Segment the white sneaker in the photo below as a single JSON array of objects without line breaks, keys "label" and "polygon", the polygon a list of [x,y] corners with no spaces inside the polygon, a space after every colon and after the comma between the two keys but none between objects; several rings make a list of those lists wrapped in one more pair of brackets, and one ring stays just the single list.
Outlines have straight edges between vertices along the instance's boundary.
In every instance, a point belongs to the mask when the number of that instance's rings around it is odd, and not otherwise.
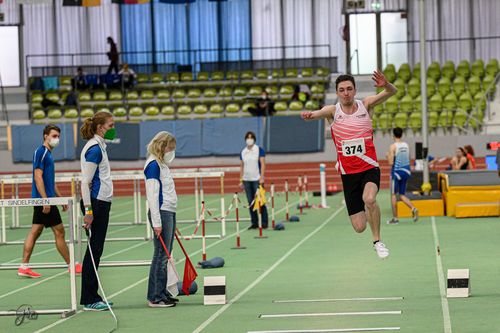
[{"label": "white sneaker", "polygon": [[374,248],[377,253],[377,254],[380,259],[384,259],[388,257],[389,255],[389,251],[386,247],[385,244],[379,241],[380,242],[378,242],[374,244]]},{"label": "white sneaker", "polygon": [[400,222],[398,221],[400,220],[396,219],[393,218],[389,220],[388,219],[387,224],[392,225],[390,224],[395,225],[396,225]]},{"label": "white sneaker", "polygon": [[413,208],[412,213],[413,222],[417,222],[419,218],[418,211],[418,209],[417,208]]}]

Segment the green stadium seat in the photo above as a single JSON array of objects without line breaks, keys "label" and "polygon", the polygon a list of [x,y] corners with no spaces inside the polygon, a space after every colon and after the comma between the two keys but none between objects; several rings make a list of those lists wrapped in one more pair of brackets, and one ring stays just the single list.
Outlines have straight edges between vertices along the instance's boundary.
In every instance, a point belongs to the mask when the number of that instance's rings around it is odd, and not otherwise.
[{"label": "green stadium seat", "polygon": [[412,77],[418,79],[420,82],[421,76],[421,67],[420,63],[416,63],[413,68],[412,75]]},{"label": "green stadium seat", "polygon": [[299,101],[291,101],[289,105],[289,109],[292,111],[300,111],[304,109],[304,105]]},{"label": "green stadium seat", "polygon": [[50,92],[52,93],[47,93],[45,97],[49,100],[53,102],[57,102],[56,103],[60,101],[60,97],[58,93]]},{"label": "green stadium seat", "polygon": [[201,95],[201,90],[197,88],[191,88],[188,90],[187,97],[190,98],[199,98]]},{"label": "green stadium seat", "polygon": [[439,114],[438,125],[442,128],[448,128],[452,126],[453,118],[453,113],[452,111],[444,110]]},{"label": "green stadium seat", "polygon": [[255,103],[247,102],[243,104],[242,109],[243,112],[248,112],[249,107],[250,108],[254,108],[256,107]]},{"label": "green stadium seat", "polygon": [[149,76],[148,74],[140,73],[138,74],[137,75],[137,83],[140,84],[148,83],[149,81]]},{"label": "green stadium seat", "polygon": [[211,77],[212,80],[217,81],[224,80],[224,73],[221,71],[214,71],[216,72],[212,72]]},{"label": "green stadium seat", "polygon": [[478,59],[473,62],[471,66],[471,75],[476,76],[480,78],[484,77],[485,71],[484,66],[484,62],[480,59]]},{"label": "green stadium seat", "polygon": [[[374,106],[373,111],[375,115],[380,115],[380,114],[384,113],[385,110],[384,105],[385,104],[376,104],[378,105]],[[307,105],[306,103],[306,107],[307,109]]]},{"label": "green stadium seat", "polygon": [[229,80],[238,80],[239,78],[239,72],[235,71],[228,71],[226,74],[226,79]]},{"label": "green stadium seat", "polygon": [[445,62],[442,67],[442,77],[448,78],[450,81],[454,79],[455,75],[455,64],[451,61],[449,60]]},{"label": "green stadium seat", "polygon": [[468,114],[464,111],[462,110],[457,110],[453,118],[453,125],[460,128],[464,128],[467,121]]},{"label": "green stadium seat", "polygon": [[[325,86],[323,84],[319,84],[319,83],[311,86],[311,93],[316,94],[323,94],[325,91]],[[292,92],[293,94],[293,89]],[[289,89],[288,87],[287,89]]]},{"label": "green stadium seat", "polygon": [[403,129],[405,129],[407,126],[408,121],[408,117],[407,113],[399,112],[395,114],[393,119],[394,125],[395,127],[399,127]]},{"label": "green stadium seat", "polygon": [[170,96],[170,91],[165,89],[160,89],[162,90],[158,90],[157,94],[157,98],[160,99],[169,99],[171,95]]},{"label": "green stadium seat", "polygon": [[168,82],[178,82],[179,80],[179,74],[175,72],[169,72],[171,73],[167,73],[166,77]]},{"label": "green stadium seat", "polygon": [[128,114],[127,113],[126,109],[122,106],[118,106],[113,109],[112,113],[114,117],[124,117]]},{"label": "green stadium seat", "polygon": [[278,86],[274,85],[270,85],[265,88],[265,89],[268,94],[273,95],[277,95],[279,90],[278,91]]},{"label": "green stadium seat", "polygon": [[298,75],[298,69],[294,68],[289,68],[285,70],[285,76],[288,78],[296,78]]},{"label": "green stadium seat", "polygon": [[385,105],[385,109],[387,114],[391,114],[391,116],[398,112],[398,108],[399,100],[397,96],[395,95],[393,96],[392,96],[386,101]]},{"label": "green stadium seat", "polygon": [[443,104],[442,106],[443,100],[440,94],[439,93],[435,93],[428,101],[428,107],[429,111],[431,111],[440,112],[443,108]]},{"label": "green stadium seat", "polygon": [[165,105],[161,106],[161,114],[164,115],[173,115],[175,112],[175,107],[172,105]]},{"label": "green stadium seat", "polygon": [[180,79],[182,82],[186,82],[193,81],[193,76],[192,72],[182,72],[180,78]]},{"label": "green stadium seat", "polygon": [[426,80],[427,96],[428,98],[432,96],[436,93],[436,83],[434,79],[429,77],[428,76]]},{"label": "green stadium seat", "polygon": [[71,86],[72,84],[72,77],[70,76],[63,76],[59,77],[59,85],[62,86]]},{"label": "green stadium seat", "polygon": [[389,64],[384,68],[383,72],[386,78],[389,82],[394,82],[396,78],[396,72],[395,67],[393,64]]},{"label": "green stadium seat", "polygon": [[43,95],[40,93],[32,93],[31,98],[32,103],[41,103],[43,99]]},{"label": "green stadium seat", "polygon": [[476,108],[470,113],[471,117],[476,118],[476,119],[481,121],[481,124],[485,114],[484,111],[478,108]]},{"label": "green stadium seat", "polygon": [[458,75],[457,75],[452,84],[453,90],[454,93],[458,96],[459,96],[465,91],[466,85],[465,77]]},{"label": "green stadium seat", "polygon": [[421,92],[420,80],[416,78],[412,77],[408,83],[407,87],[408,93],[411,97],[416,98]]},{"label": "green stadium seat", "polygon": [[397,98],[402,98],[406,93],[406,85],[405,81],[398,77],[393,83],[393,84],[397,89],[397,90],[396,94]]},{"label": "green stadium seat", "polygon": [[74,119],[78,118],[78,110],[74,107],[69,107],[71,108],[66,108],[64,111],[64,118],[69,119]]},{"label": "green stadium seat", "polygon": [[498,73],[500,68],[498,60],[493,58],[494,59],[490,59],[486,66],[486,75],[493,77],[495,77],[497,73]]},{"label": "green stadium seat", "polygon": [[377,126],[377,128],[383,131],[387,131],[393,128],[393,115],[389,113],[384,113],[378,117]]},{"label": "green stadium seat", "polygon": [[284,73],[283,69],[273,69],[271,74],[273,79],[282,78],[284,77]]},{"label": "green stadium seat", "polygon": [[184,105],[179,105],[177,109],[177,114],[180,115],[187,115],[192,113],[192,108],[191,106],[187,104],[182,104]]},{"label": "green stadium seat", "polygon": [[49,109],[48,112],[47,116],[48,118],[53,120],[57,119],[61,119],[63,115],[62,110],[58,108],[53,108],[55,109]]},{"label": "green stadium seat", "polygon": [[185,93],[184,89],[178,88],[177,88],[173,90],[172,97],[175,99],[181,99],[185,97]]},{"label": "green stadium seat", "polygon": [[151,76],[151,82],[156,84],[164,82],[164,77],[163,73],[153,73]]},{"label": "green stadium seat", "polygon": [[196,114],[206,114],[208,112],[208,108],[207,106],[203,104],[200,104],[195,106],[193,112]]},{"label": "green stadium seat", "polygon": [[126,98],[129,100],[137,100],[139,97],[139,95],[137,91],[133,90],[128,90],[126,94]]},{"label": "green stadium seat", "polygon": [[413,112],[414,108],[414,103],[413,99],[410,95],[406,94],[400,101],[399,104],[399,108],[400,112],[409,113]]},{"label": "green stadium seat", "polygon": [[95,105],[95,107],[96,113],[101,112],[111,112],[110,108],[105,104],[101,104],[99,105]]},{"label": "green stadium seat", "polygon": [[240,77],[243,80],[252,80],[254,77],[253,71],[249,70],[246,70],[241,72]]},{"label": "green stadium seat", "polygon": [[[232,95],[232,89],[233,88],[225,86],[227,87],[222,87],[219,91],[219,96],[224,97],[231,97]],[[246,92],[245,93],[246,95]]]},{"label": "green stadium seat", "polygon": [[[458,101],[457,96],[453,93],[448,93],[450,94],[446,95],[443,101],[442,106],[443,104],[443,109],[450,111],[455,111],[457,107],[457,103]],[[434,110],[432,111],[436,111],[438,110]]]},{"label": "green stadium seat", "polygon": [[148,116],[154,117],[152,116],[158,116],[160,113],[160,109],[156,106],[152,105],[147,107],[146,106],[145,113]]},{"label": "green stadium seat", "polygon": [[146,100],[150,100],[154,98],[154,92],[151,90],[142,90],[140,94],[140,98]]},{"label": "green stadium seat", "polygon": [[491,90],[488,93],[488,97],[492,97],[496,91],[496,86],[494,77],[489,75],[486,75],[483,80],[482,83],[482,88],[483,92],[486,92],[488,88],[489,89]]},{"label": "green stadium seat", "polygon": [[81,109],[80,116],[83,119],[91,117],[94,115],[94,110],[90,107],[85,107]]},{"label": "green stadium seat", "polygon": [[252,97],[256,97],[260,95],[263,92],[262,87],[258,86],[253,86],[249,88],[248,95]]},{"label": "green stadium seat", "polygon": [[447,96],[450,93],[451,89],[451,82],[449,78],[444,76],[438,81],[437,86],[438,91],[441,95],[443,97]]},{"label": "green stadium seat", "polygon": [[482,123],[482,121],[481,119],[473,118],[469,118],[469,127],[473,128],[474,131],[478,131],[481,127]]},{"label": "green stadium seat", "polygon": [[268,77],[268,70],[266,69],[261,69],[256,71],[256,78],[259,79],[267,79]]},{"label": "green stadium seat", "polygon": [[286,102],[284,101],[276,101],[274,107],[275,111],[279,112],[282,111],[286,111],[288,108],[288,106]]},{"label": "green stadium seat", "polygon": [[44,119],[46,115],[45,116],[45,111],[40,109],[36,109],[38,110],[34,110],[32,114],[32,118],[36,120]]},{"label": "green stadium seat", "polygon": [[225,108],[225,112],[228,113],[235,113],[239,112],[240,108],[240,105],[237,103],[228,103]]},{"label": "green stadium seat", "polygon": [[470,75],[470,69],[469,62],[466,60],[462,60],[457,67],[456,74],[456,76],[460,76],[464,78],[464,79],[468,79]]},{"label": "green stadium seat", "polygon": [[223,108],[221,104],[215,103],[217,104],[212,104],[209,109],[209,111],[210,113],[219,114],[223,112]]},{"label": "green stadium seat", "polygon": [[410,67],[408,63],[403,63],[399,68],[397,74],[397,79],[401,79],[404,83],[408,82],[411,77],[411,71]]},{"label": "green stadium seat", "polygon": [[466,91],[461,95],[460,96],[458,102],[458,109],[460,109],[466,112],[470,112],[472,109],[472,97],[470,93]]},{"label": "green stadium seat", "polygon": [[234,90],[234,96],[239,97],[243,97],[247,95],[247,88],[243,86],[236,86]]},{"label": "green stadium seat", "polygon": [[375,131],[377,129],[378,125],[378,119],[379,115],[375,115],[375,113],[372,117],[372,129]]},{"label": "green stadium seat", "polygon": [[311,68],[302,68],[301,72],[301,76],[304,77],[312,77],[314,73],[313,69]]},{"label": "green stadium seat", "polygon": [[213,98],[217,96],[217,90],[214,88],[205,88],[203,92],[204,97],[209,98]]},{"label": "green stadium seat", "polygon": [[292,85],[282,85],[279,90],[279,93],[282,98],[283,96],[284,95],[292,95],[294,93],[294,89]]},{"label": "green stadium seat", "polygon": [[434,81],[438,81],[441,76],[441,71],[440,64],[436,62],[432,62],[429,66],[427,70],[427,77],[429,77],[433,79]]},{"label": "green stadium seat", "polygon": [[325,67],[321,67],[316,70],[316,75],[320,77],[325,77],[329,75],[330,74],[330,70],[329,69]]},{"label": "green stadium seat", "polygon": [[122,92],[120,91],[116,91],[116,90],[114,91],[110,91],[109,96],[109,100],[114,101],[118,100],[122,100],[123,98]]},{"label": "green stadium seat", "polygon": [[197,77],[197,81],[208,81],[209,79],[209,73],[207,72],[198,72]]},{"label": "green stadium seat", "polygon": [[408,122],[408,127],[410,127],[411,128],[413,132],[420,132],[422,127],[422,114],[419,112],[414,112],[410,114]]},{"label": "green stadium seat", "polygon": [[487,106],[487,99],[484,93],[483,92],[479,92],[474,95],[474,108],[472,109],[478,109],[484,112],[486,110]]},{"label": "green stadium seat", "polygon": [[467,90],[471,93],[469,94],[474,95],[481,90],[481,81],[480,77],[474,75],[470,77],[467,83],[468,88]]},{"label": "green stadium seat", "polygon": [[129,116],[132,117],[139,117],[143,115],[143,108],[139,106],[133,106],[129,108]]},{"label": "green stadium seat", "polygon": [[107,100],[107,96],[106,92],[102,91],[95,91],[93,95],[93,100],[96,101],[105,101]]},{"label": "green stadium seat", "polygon": [[318,110],[319,108],[319,104],[315,101],[310,100],[306,102],[305,107],[306,110],[312,110],[310,111]]},{"label": "green stadium seat", "polygon": [[428,126],[430,131],[435,131],[438,125],[438,122],[439,116],[438,112],[432,111],[431,110],[428,114]]}]

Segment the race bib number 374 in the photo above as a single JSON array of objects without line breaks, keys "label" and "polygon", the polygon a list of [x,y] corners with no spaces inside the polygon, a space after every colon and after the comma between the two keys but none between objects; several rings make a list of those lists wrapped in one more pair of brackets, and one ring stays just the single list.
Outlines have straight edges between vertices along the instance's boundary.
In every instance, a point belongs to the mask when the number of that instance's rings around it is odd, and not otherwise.
[{"label": "race bib number 374", "polygon": [[343,156],[349,156],[364,155],[366,152],[365,143],[364,138],[360,138],[358,139],[346,140],[342,141],[342,152]]}]

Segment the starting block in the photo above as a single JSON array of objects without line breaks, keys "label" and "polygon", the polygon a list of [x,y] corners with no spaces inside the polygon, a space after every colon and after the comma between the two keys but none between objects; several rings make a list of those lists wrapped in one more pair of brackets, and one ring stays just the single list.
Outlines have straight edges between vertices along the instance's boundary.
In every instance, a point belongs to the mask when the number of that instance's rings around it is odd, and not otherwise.
[{"label": "starting block", "polygon": [[226,276],[204,276],[204,305],[215,305],[226,304]]},{"label": "starting block", "polygon": [[469,269],[448,269],[447,274],[447,297],[449,298],[470,297],[470,280]]}]

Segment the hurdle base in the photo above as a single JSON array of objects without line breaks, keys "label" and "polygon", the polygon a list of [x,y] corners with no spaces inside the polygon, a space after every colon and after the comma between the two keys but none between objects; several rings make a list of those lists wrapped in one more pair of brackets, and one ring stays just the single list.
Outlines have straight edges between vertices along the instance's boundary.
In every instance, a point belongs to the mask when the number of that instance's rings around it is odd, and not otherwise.
[{"label": "hurdle base", "polygon": [[253,238],[258,239],[264,239],[269,237],[267,236],[256,236]]},{"label": "hurdle base", "polygon": [[76,310],[70,310],[72,311],[68,311],[61,313],[61,318],[65,318],[72,317],[70,316],[76,315]]},{"label": "hurdle base", "polygon": [[234,250],[242,249],[246,249],[246,247],[242,246],[238,247],[233,247],[230,249],[236,249]]}]

